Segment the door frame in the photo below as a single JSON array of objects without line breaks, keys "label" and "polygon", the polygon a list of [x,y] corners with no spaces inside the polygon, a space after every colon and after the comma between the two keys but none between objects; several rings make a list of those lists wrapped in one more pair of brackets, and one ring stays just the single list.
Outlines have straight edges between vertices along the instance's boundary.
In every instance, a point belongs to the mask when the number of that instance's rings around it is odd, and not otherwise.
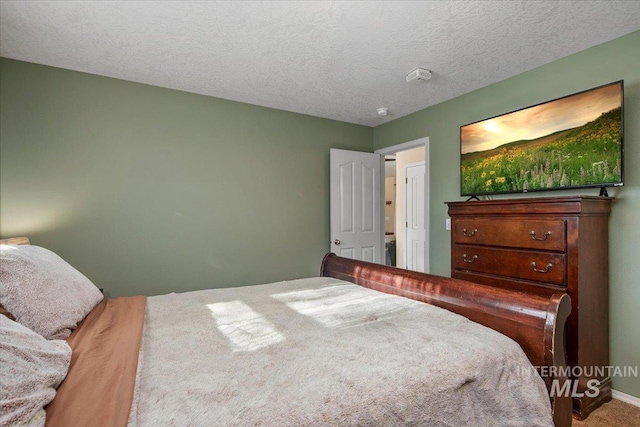
[{"label": "door frame", "polygon": [[[425,147],[425,184],[424,182],[425,193],[424,197],[425,203],[425,239],[426,243],[425,248],[425,257],[424,264],[426,273],[430,273],[430,255],[430,212],[429,208],[430,204],[430,155],[429,146],[430,142],[429,137],[420,138],[399,144],[375,150],[374,152],[381,155],[391,155],[396,153],[402,151],[423,146]],[[382,195],[380,200],[384,200],[384,188],[381,189]]]}]

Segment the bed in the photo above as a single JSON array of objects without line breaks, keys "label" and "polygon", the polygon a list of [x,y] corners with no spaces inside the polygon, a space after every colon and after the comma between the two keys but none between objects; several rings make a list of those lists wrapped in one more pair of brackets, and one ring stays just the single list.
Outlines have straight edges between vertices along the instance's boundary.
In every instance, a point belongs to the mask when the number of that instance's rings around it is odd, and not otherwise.
[{"label": "bed", "polygon": [[[84,276],[47,249],[27,245],[28,239],[3,241],[0,302],[17,321],[3,320],[3,329],[20,328],[21,338],[33,330],[39,353],[61,358],[62,379],[50,381],[46,407],[18,414],[34,425],[58,426],[93,425],[134,426],[173,425],[357,425],[361,426],[404,425],[544,425],[569,426],[571,422],[570,397],[549,397],[553,382],[566,380],[560,376],[564,362],[564,324],[571,308],[568,295],[561,293],[546,297],[508,291],[462,281],[363,262],[326,254],[317,277],[254,286],[103,300]],[[62,282],[78,284],[73,295],[86,293],[85,308],[61,325],[70,334],[62,340],[58,330],[45,331],[51,322],[31,323],[27,316],[15,316],[20,306],[11,296],[14,271],[32,269],[15,266],[23,251],[46,257],[45,266],[55,265],[54,274],[67,274]],[[50,283],[45,269],[43,276],[28,281]],[[70,297],[55,304],[59,308],[74,298]],[[0,424],[10,418],[0,413]],[[3,401],[0,410],[12,406]],[[546,374],[542,379],[534,367]]]}]

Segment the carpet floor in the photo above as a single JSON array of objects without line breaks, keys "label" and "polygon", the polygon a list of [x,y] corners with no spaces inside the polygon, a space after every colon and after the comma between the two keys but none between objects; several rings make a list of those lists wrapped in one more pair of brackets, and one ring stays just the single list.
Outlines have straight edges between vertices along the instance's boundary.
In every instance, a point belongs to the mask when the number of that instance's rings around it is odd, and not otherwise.
[{"label": "carpet floor", "polygon": [[580,421],[573,419],[572,426],[581,427],[640,427],[640,408],[625,402],[615,399],[605,404],[590,414],[586,420]]}]

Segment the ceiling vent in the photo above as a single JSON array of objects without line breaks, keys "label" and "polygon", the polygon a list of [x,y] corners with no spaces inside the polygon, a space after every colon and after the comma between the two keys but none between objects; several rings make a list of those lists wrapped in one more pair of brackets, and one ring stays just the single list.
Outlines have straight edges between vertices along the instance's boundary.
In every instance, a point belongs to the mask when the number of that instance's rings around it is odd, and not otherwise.
[{"label": "ceiling vent", "polygon": [[428,70],[423,68],[417,68],[409,72],[406,76],[406,81],[407,83],[412,82],[421,82],[429,80],[431,77],[431,71]]}]

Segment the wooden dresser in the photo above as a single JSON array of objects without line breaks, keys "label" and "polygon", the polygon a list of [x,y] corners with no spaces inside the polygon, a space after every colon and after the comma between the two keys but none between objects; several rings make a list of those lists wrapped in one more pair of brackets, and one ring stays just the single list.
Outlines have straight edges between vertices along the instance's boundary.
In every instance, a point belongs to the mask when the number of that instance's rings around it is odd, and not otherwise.
[{"label": "wooden dresser", "polygon": [[451,273],[452,277],[502,288],[545,294],[561,291],[569,293],[572,309],[567,325],[567,364],[577,376],[577,390],[572,387],[574,416],[582,420],[596,408],[611,399],[611,380],[608,374],[609,354],[608,243],[608,220],[611,198],[577,196],[458,202],[447,203],[452,221],[451,238]]}]

